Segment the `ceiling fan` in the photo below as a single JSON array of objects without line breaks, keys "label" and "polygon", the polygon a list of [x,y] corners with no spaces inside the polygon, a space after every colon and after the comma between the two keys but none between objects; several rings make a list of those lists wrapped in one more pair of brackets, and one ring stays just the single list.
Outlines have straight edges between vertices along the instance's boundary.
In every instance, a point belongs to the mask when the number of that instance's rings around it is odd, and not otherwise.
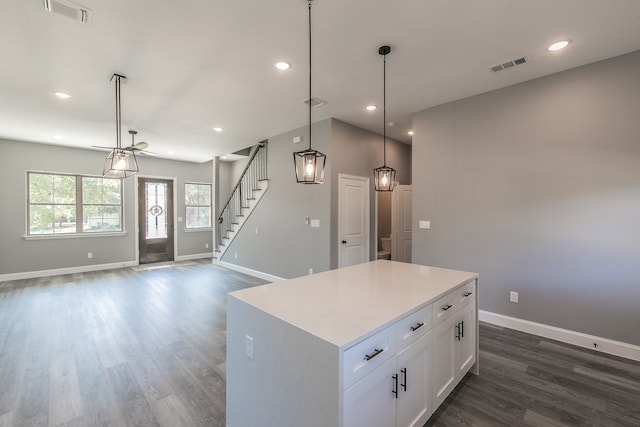
[{"label": "ceiling fan", "polygon": [[[128,131],[131,136],[131,145],[120,148],[124,151],[133,152],[137,154],[152,155],[156,154],[145,150],[150,145],[146,142],[141,142],[135,143],[135,136],[138,132],[134,130],[130,130]],[[108,150],[113,150],[114,147],[92,145],[93,148]]]}]

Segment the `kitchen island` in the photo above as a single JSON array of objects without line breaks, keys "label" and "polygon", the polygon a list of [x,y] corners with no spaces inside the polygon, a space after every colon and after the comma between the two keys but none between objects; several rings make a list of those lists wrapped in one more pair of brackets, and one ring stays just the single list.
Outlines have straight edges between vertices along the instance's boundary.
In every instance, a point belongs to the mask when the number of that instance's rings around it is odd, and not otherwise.
[{"label": "kitchen island", "polygon": [[282,427],[421,426],[470,368],[477,374],[477,274],[385,260],[372,262],[233,292],[227,297],[227,427],[275,426]]}]

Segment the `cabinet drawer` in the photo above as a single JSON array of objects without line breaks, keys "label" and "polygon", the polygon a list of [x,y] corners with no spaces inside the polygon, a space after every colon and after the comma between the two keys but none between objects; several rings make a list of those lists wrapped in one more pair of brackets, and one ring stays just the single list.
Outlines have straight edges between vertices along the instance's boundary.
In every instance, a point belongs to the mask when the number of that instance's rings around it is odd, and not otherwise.
[{"label": "cabinet drawer", "polygon": [[406,347],[414,342],[429,331],[431,328],[432,321],[431,317],[432,305],[427,305],[427,306],[407,316],[396,323],[396,351],[399,352]]},{"label": "cabinet drawer", "polygon": [[460,304],[458,298],[458,289],[453,291],[436,300],[433,304],[432,312],[433,326],[435,326],[441,323],[450,317],[458,308]]},{"label": "cabinet drawer", "polygon": [[460,307],[472,301],[476,298],[476,287],[475,285],[476,281],[472,280],[457,290],[458,297],[457,302]]},{"label": "cabinet drawer", "polygon": [[390,326],[346,350],[343,355],[343,389],[345,389],[374,370],[391,357],[395,355],[394,334],[395,326]]}]

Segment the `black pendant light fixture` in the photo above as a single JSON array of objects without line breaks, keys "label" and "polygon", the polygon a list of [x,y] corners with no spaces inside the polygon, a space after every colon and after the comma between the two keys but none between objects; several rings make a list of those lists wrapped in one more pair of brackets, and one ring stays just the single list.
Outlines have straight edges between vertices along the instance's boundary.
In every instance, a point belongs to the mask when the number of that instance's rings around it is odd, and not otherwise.
[{"label": "black pendant light fixture", "polygon": [[311,14],[312,0],[308,0],[309,41],[309,97],[308,101],[309,107],[309,130],[308,134],[309,148],[305,150],[293,153],[295,171],[296,175],[296,179],[298,183],[311,184],[322,184],[324,177],[324,171],[326,159],[326,155],[318,151],[311,148],[311,131],[312,89],[312,59],[311,18]]},{"label": "black pendant light fixture", "polygon": [[387,127],[386,118],[386,57],[391,51],[391,46],[385,45],[378,48],[378,53],[383,56],[383,166],[374,169],[374,183],[376,191],[393,191],[395,180],[396,170],[386,165],[386,125]]},{"label": "black pendant light fixture", "polygon": [[111,81],[115,80],[116,100],[116,147],[112,148],[104,163],[103,170],[103,176],[114,178],[125,178],[138,172],[138,164],[133,150],[126,150],[122,148],[121,133],[121,102],[120,87],[121,79],[126,79],[124,75],[113,74]]}]

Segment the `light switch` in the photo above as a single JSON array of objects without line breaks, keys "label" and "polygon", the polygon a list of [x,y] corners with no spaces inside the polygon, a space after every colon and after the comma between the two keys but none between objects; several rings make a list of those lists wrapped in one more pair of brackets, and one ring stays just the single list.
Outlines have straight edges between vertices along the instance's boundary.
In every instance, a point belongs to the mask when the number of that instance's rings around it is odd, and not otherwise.
[{"label": "light switch", "polygon": [[178,217],[178,222],[182,222],[183,220],[183,218],[182,217]]},{"label": "light switch", "polygon": [[313,228],[319,228],[320,226],[320,220],[318,219],[312,219],[310,223],[310,226]]},{"label": "light switch", "polygon": [[430,229],[430,221],[425,221],[421,220],[420,222],[419,220],[419,228],[422,229]]},{"label": "light switch", "polygon": [[245,351],[246,357],[247,357],[251,360],[253,360],[253,354],[254,348],[253,343],[253,339],[251,336],[247,335],[245,337]]}]

